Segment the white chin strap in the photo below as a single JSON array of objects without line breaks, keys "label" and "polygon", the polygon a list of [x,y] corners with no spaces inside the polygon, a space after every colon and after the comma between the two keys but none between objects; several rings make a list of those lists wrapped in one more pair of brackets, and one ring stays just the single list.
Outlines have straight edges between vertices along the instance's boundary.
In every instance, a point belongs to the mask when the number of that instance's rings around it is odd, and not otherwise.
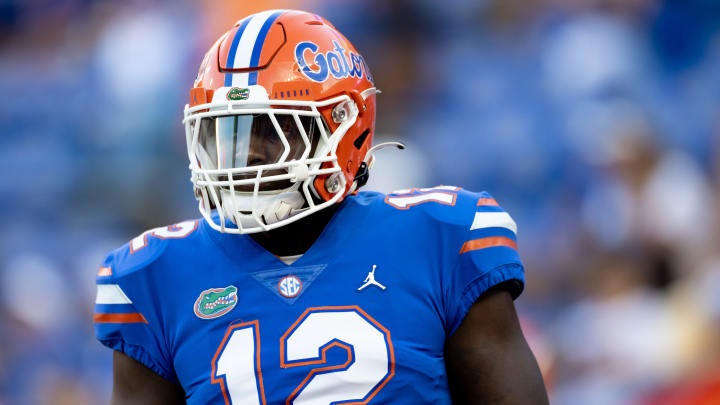
[{"label": "white chin strap", "polygon": [[267,226],[288,218],[301,211],[306,202],[299,191],[292,191],[269,195],[259,195],[254,199],[251,193],[240,193],[236,192],[234,196],[229,190],[221,189],[220,192],[221,197],[223,214],[238,226],[244,229]]}]

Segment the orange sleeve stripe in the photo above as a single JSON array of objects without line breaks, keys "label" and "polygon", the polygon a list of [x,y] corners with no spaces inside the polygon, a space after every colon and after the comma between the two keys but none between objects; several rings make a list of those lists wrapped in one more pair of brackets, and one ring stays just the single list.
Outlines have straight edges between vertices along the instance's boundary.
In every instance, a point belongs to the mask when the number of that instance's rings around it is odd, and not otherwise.
[{"label": "orange sleeve stripe", "polygon": [[512,248],[517,250],[517,243],[513,240],[509,238],[505,237],[487,237],[485,238],[477,239],[465,242],[460,250],[460,254],[462,254],[471,251],[483,249],[491,247],[503,246]]},{"label": "orange sleeve stripe", "polygon": [[480,198],[477,203],[477,206],[499,206],[499,205],[494,198]]},{"label": "orange sleeve stripe", "polygon": [[97,276],[101,277],[106,276],[111,276],[112,274],[112,269],[109,267],[100,267],[99,272],[98,270]]},{"label": "orange sleeve stripe", "polygon": [[141,313],[111,313],[101,314],[95,313],[93,319],[94,323],[148,323],[148,322]]}]

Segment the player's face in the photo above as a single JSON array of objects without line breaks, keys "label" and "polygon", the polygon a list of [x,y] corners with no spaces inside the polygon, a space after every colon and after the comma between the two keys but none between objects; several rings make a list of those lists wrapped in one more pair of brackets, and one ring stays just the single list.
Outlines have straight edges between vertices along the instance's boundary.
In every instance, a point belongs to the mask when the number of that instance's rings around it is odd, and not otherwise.
[{"label": "player's face", "polygon": [[[206,118],[202,118],[198,141],[201,149],[200,166],[209,169],[231,169],[279,163],[287,150],[285,161],[301,159],[308,146],[312,147],[317,141],[316,126],[313,118],[305,116],[299,117],[307,138],[307,144],[293,116],[287,115],[275,114],[278,126],[283,135],[279,134],[269,115],[265,114],[244,114]],[[261,191],[286,189],[292,185],[289,180],[262,182],[259,187]],[[256,171],[240,174],[233,174],[233,180],[251,179],[257,176]],[[283,169],[263,170],[262,177],[284,174],[288,171]],[[254,185],[235,186],[235,191],[253,191]],[[218,180],[227,180],[227,176],[221,175]],[[283,138],[287,143],[287,147],[283,142]]]}]

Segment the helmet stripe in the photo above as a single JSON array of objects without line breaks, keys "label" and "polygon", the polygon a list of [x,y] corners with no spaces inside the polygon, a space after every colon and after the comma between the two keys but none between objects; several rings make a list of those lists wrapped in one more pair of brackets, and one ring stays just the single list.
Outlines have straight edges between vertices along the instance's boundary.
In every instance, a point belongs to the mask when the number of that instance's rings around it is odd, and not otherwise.
[{"label": "helmet stripe", "polygon": [[[254,45],[250,62],[250,67],[258,67],[261,51],[269,30],[274,22],[285,10],[281,10],[270,15],[263,25],[259,33]],[[248,85],[257,85],[257,80],[258,72],[256,71],[249,74]]]},{"label": "helmet stripe", "polygon": [[[228,55],[227,67],[230,69],[242,69],[256,67],[259,60],[259,54],[270,27],[277,17],[285,11],[283,10],[269,10],[247,17],[239,28],[233,40],[230,51]],[[227,73],[225,79],[225,86],[244,87],[248,85],[248,73]],[[254,50],[258,47],[257,42],[259,46],[258,54],[253,65],[253,58]]]},{"label": "helmet stripe", "polygon": [[[229,68],[233,68],[233,64],[235,59],[238,45],[243,34],[251,18],[246,18],[242,22],[235,35],[229,51],[226,66]],[[229,87],[232,83],[232,73],[226,73],[225,77],[225,81],[224,85]]]}]

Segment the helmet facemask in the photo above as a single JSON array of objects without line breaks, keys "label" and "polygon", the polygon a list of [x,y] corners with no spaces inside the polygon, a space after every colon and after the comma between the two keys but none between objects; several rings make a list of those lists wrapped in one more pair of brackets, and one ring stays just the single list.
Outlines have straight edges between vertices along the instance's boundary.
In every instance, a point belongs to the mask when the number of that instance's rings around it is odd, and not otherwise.
[{"label": "helmet facemask", "polygon": [[[247,100],[213,102],[186,108],[184,121],[193,183],[200,211],[210,225],[220,232],[243,234],[266,231],[291,223],[339,201],[346,191],[346,180],[336,154],[338,143],[357,119],[358,110],[351,98],[344,95],[320,102],[287,100],[268,100],[264,88],[252,85],[251,94],[257,95]],[[317,176],[328,176],[335,187],[328,191],[332,197],[323,203],[314,187],[314,181]],[[333,117],[342,116],[336,130],[331,133],[319,109],[333,107]],[[212,208],[217,208],[217,216],[212,215]]]}]

